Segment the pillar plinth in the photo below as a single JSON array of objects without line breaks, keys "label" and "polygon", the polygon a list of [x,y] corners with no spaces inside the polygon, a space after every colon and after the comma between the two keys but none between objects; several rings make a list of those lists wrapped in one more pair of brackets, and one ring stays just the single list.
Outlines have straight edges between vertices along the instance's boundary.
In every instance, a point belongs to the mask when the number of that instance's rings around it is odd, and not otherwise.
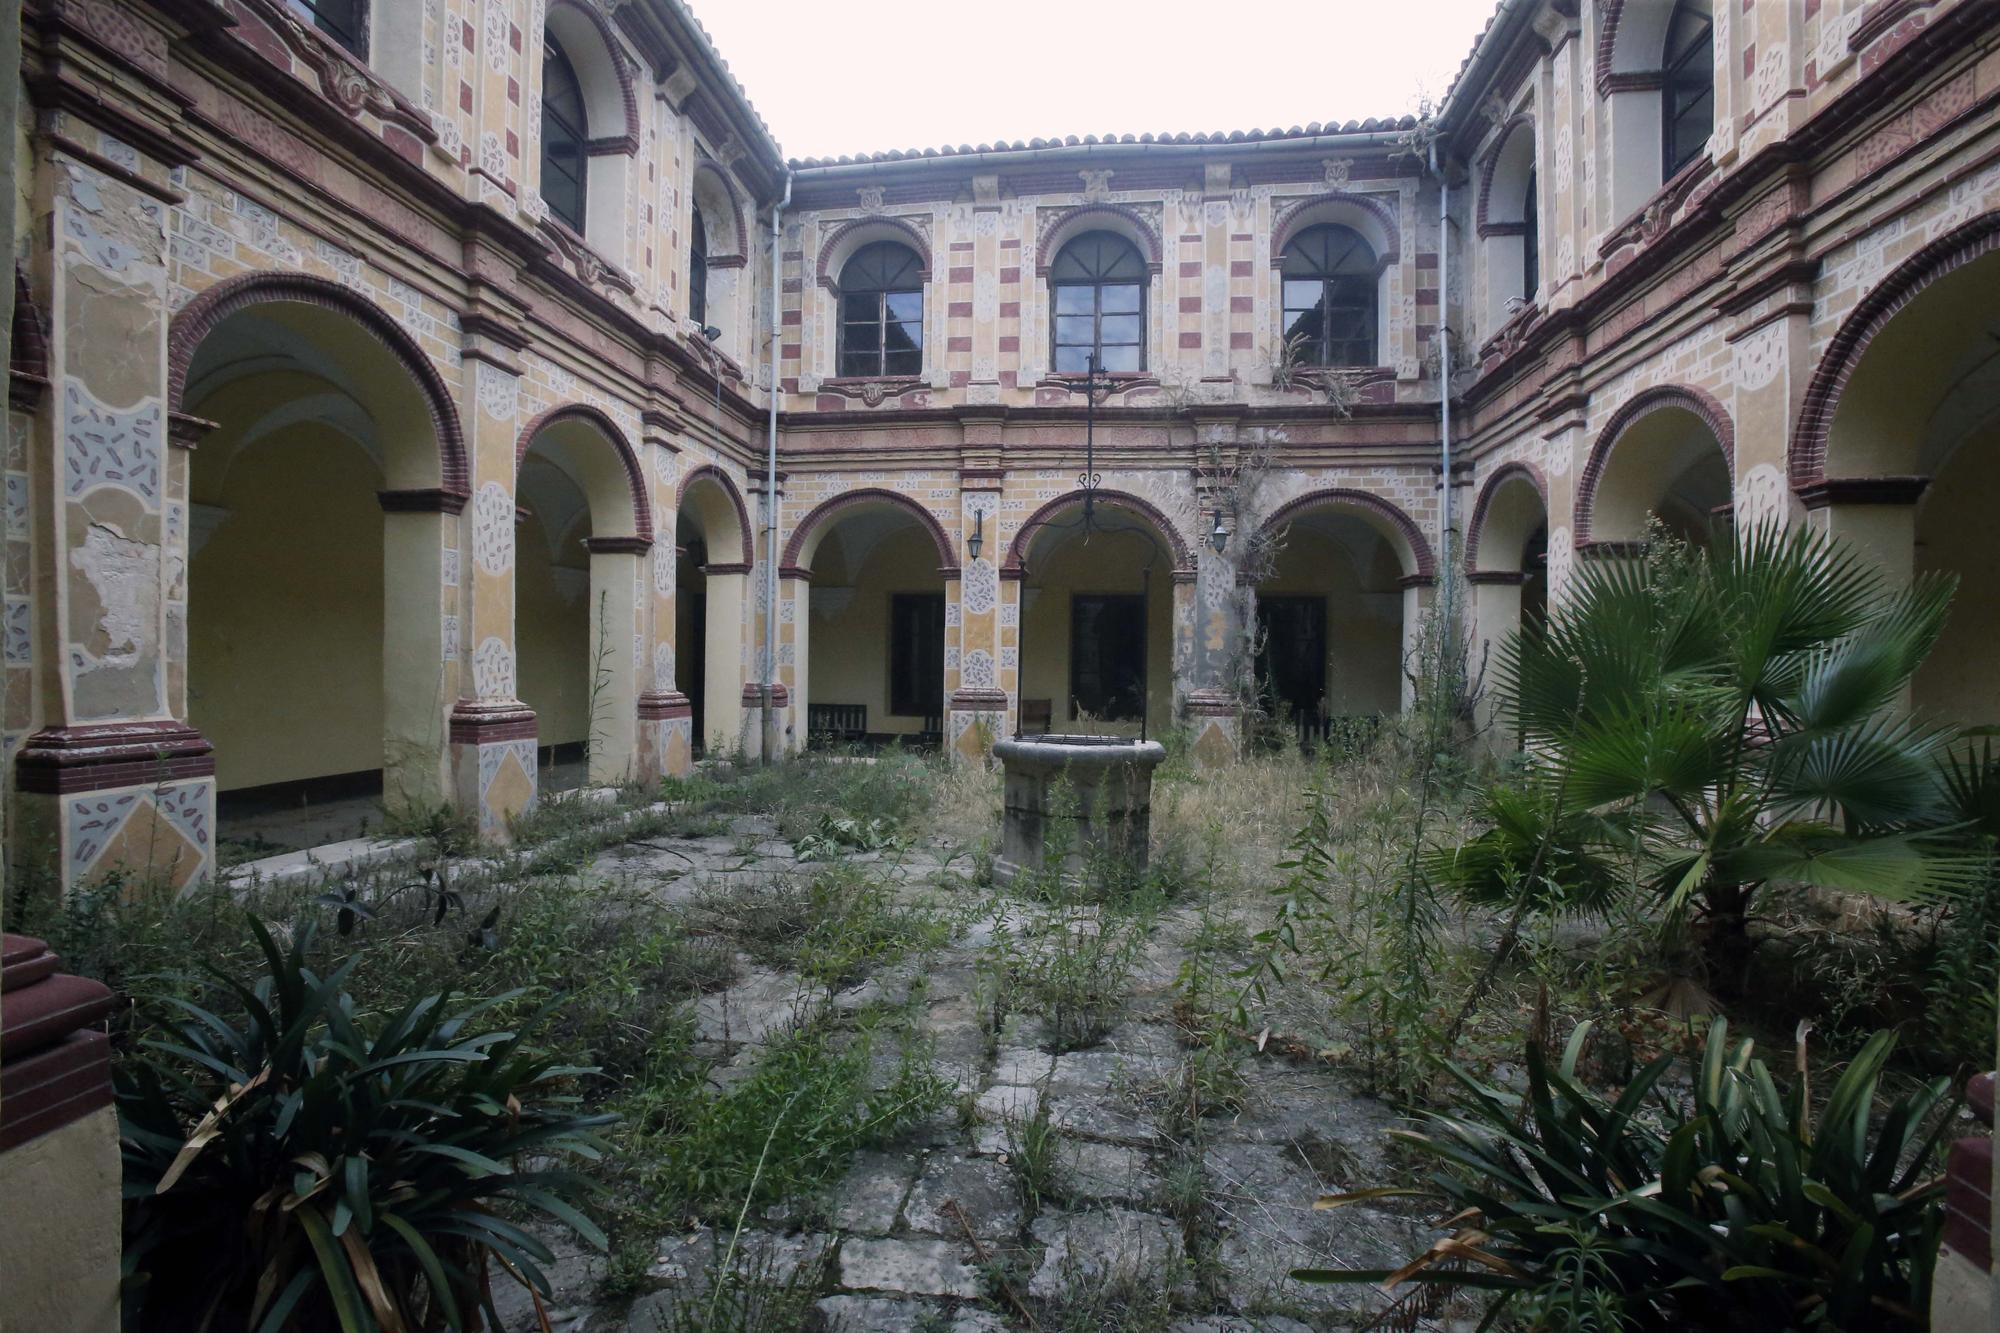
[{"label": "pillar plinth", "polygon": [[693,770],[692,702],[685,694],[672,690],[641,693],[637,707],[640,736],[641,771],[656,779],[663,776],[684,777]]},{"label": "pillar plinth", "polygon": [[211,872],[213,856],[214,757],[208,740],[183,722],[164,720],[47,728],[29,735],[16,758],[14,786],[22,822],[22,837],[14,855],[51,872],[63,886],[72,887],[118,873],[137,885],[155,885],[177,891]]},{"label": "pillar plinth", "polygon": [[537,719],[533,711],[516,699],[459,700],[451,714],[448,727],[456,806],[462,811],[475,815],[481,837],[501,840],[507,836],[510,818],[534,808],[537,789]]}]

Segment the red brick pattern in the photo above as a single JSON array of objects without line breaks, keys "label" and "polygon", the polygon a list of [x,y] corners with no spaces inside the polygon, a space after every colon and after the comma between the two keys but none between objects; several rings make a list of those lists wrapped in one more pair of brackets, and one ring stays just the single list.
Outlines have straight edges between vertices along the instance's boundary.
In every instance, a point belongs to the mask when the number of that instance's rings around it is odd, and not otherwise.
[{"label": "red brick pattern", "polygon": [[[654,529],[646,479],[636,452],[613,420],[600,409],[584,404],[571,404],[547,410],[528,423],[519,436],[516,448],[516,464],[517,472],[533,442],[544,431],[559,424],[573,421],[587,424],[615,451],[626,474],[632,501],[636,536],[649,545],[653,539]],[[593,523],[601,517],[593,515]]]},{"label": "red brick pattern", "polygon": [[1573,541],[1580,548],[1591,541],[1596,489],[1617,441],[1634,422],[1655,411],[1677,409],[1692,413],[1703,421],[1722,449],[1733,483],[1735,474],[1733,425],[1727,412],[1713,396],[1693,386],[1673,385],[1647,389],[1633,396],[1613,415],[1597,439],[1578,479],[1573,520]]}]

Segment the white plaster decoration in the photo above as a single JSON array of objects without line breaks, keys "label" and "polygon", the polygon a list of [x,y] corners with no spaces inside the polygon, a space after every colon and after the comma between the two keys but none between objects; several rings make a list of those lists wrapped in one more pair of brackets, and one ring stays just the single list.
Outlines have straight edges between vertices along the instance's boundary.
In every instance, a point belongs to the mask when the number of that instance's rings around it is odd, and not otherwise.
[{"label": "white plaster decoration", "polygon": [[151,398],[135,408],[119,410],[99,402],[76,378],[65,379],[65,418],[64,422],[66,495],[72,499],[100,486],[114,486],[138,496],[150,508],[156,508],[161,498],[161,410],[158,401]]},{"label": "white plaster decoration", "polygon": [[1747,390],[1761,390],[1775,381],[1783,366],[1785,343],[1785,321],[1774,320],[1766,323],[1735,343],[1733,349],[1734,377],[1739,388]]},{"label": "white plaster decoration", "polygon": [[8,598],[4,607],[4,662],[11,667],[32,665],[32,604],[27,598]]},{"label": "white plaster decoration", "polygon": [[442,627],[443,648],[442,653],[443,660],[448,664],[458,656],[460,649],[460,621],[456,615],[448,615],[443,618]]},{"label": "white plaster decoration", "polygon": [[676,649],[671,643],[659,643],[654,646],[652,655],[653,689],[658,692],[668,692],[676,689]]},{"label": "white plaster decoration", "polygon": [[88,214],[97,211],[84,202],[86,189],[90,200],[96,199],[96,189],[80,178],[72,185],[75,198],[62,200],[60,206],[65,235],[76,242],[83,255],[92,265],[110,273],[125,273],[143,258],[139,250],[124,240],[101,232]]},{"label": "white plaster decoration", "polygon": [[962,666],[962,680],[966,688],[992,688],[995,682],[993,656],[984,649],[973,649],[964,654]]},{"label": "white plaster decoration", "polygon": [[1565,596],[1571,579],[1574,562],[1573,533],[1567,525],[1549,532],[1547,544],[1547,564],[1548,586],[1559,598]]},{"label": "white plaster decoration", "polygon": [[514,421],[518,411],[518,391],[519,377],[484,361],[476,362],[475,373],[479,402],[488,415],[502,421]]},{"label": "white plaster decoration", "polygon": [[650,553],[654,591],[658,596],[669,597],[675,592],[676,556],[672,542],[655,541]]},{"label": "white plaster decoration", "polygon": [[461,566],[460,552],[455,548],[445,548],[441,553],[441,581],[444,587],[453,588],[459,586]]},{"label": "white plaster decoration", "polygon": [[951,600],[946,603],[945,614],[945,624],[947,628],[954,628],[960,625],[962,621],[960,602]]},{"label": "white plaster decoration", "polygon": [[513,755],[521,765],[531,784],[535,784],[537,779],[537,763],[536,742],[531,739],[517,739],[478,746],[480,796],[483,804],[491,784],[508,756]]},{"label": "white plaster decoration", "polygon": [[944,660],[944,665],[946,670],[958,669],[961,661],[960,649],[954,646],[946,648]]},{"label": "white plaster decoration", "polygon": [[69,866],[68,884],[83,884],[90,869],[133,813],[140,798],[140,793],[129,791],[116,794],[95,793],[71,799],[68,804]]},{"label": "white plaster decoration", "polygon": [[154,789],[154,805],[168,823],[179,831],[201,853],[204,871],[212,848],[212,840],[209,815],[212,806],[211,783],[205,779]]},{"label": "white plaster decoration", "polygon": [[1734,515],[1739,531],[1747,530],[1762,522],[1783,518],[1786,508],[1784,474],[1778,467],[1767,463],[1752,467],[1737,483],[1734,496]]},{"label": "white plaster decoration", "polygon": [[1000,664],[1003,670],[1012,670],[1018,667],[1018,650],[1014,647],[1006,647],[1001,650]]},{"label": "white plaster decoration", "polygon": [[4,500],[5,532],[9,538],[21,539],[27,537],[29,520],[29,489],[27,473],[11,472],[4,477]]},{"label": "white plaster decoration", "polygon": [[512,696],[515,688],[515,662],[513,652],[507,644],[497,637],[488,637],[481,642],[473,653],[474,688],[477,696],[483,698],[507,698]]},{"label": "white plaster decoration", "polygon": [[513,566],[515,551],[515,505],[507,490],[497,482],[487,481],[479,487],[474,500],[472,547],[474,562],[481,571],[491,574],[503,574]]},{"label": "white plaster decoration", "polygon": [[965,562],[962,568],[961,581],[961,598],[966,610],[973,614],[983,614],[991,611],[998,600],[998,569],[990,559],[982,557]]},{"label": "white plaster decoration", "polygon": [[485,0],[482,44],[489,69],[496,74],[507,74],[509,61],[509,20],[504,0]]}]

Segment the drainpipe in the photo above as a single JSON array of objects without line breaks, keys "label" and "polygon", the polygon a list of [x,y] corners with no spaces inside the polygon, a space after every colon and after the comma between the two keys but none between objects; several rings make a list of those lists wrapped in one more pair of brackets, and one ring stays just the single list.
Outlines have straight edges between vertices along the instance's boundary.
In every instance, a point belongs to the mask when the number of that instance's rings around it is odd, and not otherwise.
[{"label": "drainpipe", "polygon": [[777,460],[780,383],[782,264],[782,216],[792,196],[792,172],[786,168],[782,197],[772,206],[771,223],[770,326],[767,357],[769,366],[766,477],[765,573],[766,601],[764,676],[761,692],[762,763],[771,764],[779,747],[780,736],[774,700],[778,681],[779,507],[777,491]]},{"label": "drainpipe", "polygon": [[1440,191],[1439,229],[1439,253],[1440,449],[1441,475],[1439,544],[1441,613],[1451,614],[1452,508],[1451,386],[1452,358],[1449,337],[1449,239],[1451,232],[1448,177],[1440,165],[1437,142],[1434,138],[1430,146],[1430,169],[1438,179]]}]

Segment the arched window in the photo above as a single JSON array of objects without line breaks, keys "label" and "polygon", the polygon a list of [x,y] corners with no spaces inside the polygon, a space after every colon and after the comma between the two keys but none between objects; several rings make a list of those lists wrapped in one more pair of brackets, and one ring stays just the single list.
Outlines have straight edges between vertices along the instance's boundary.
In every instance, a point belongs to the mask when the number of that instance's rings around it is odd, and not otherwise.
[{"label": "arched window", "polygon": [[581,86],[572,64],[552,33],[545,32],[541,133],[542,146],[541,195],[553,215],[580,235],[585,230],[587,117]]},{"label": "arched window", "polygon": [[1663,56],[1663,175],[1670,178],[1703,151],[1713,131],[1714,56],[1713,49],[1712,0],[1678,0],[1668,24]]},{"label": "arched window", "polygon": [[921,260],[907,247],[887,240],[862,246],[843,266],[839,275],[840,309],[838,372],[841,376],[916,375],[922,368],[923,289]]},{"label": "arched window", "polygon": [[698,330],[707,324],[708,243],[705,224],[699,208],[691,210],[691,236],[688,305],[689,318]]},{"label": "arched window", "polygon": [[1306,228],[1285,247],[1282,264],[1283,318],[1286,344],[1298,362],[1321,366],[1373,366],[1377,364],[1378,275],[1376,255],[1365,239],[1351,228],[1330,224]]},{"label": "arched window", "polygon": [[1539,244],[1537,178],[1532,167],[1527,176],[1525,197],[1523,203],[1522,261],[1522,299],[1528,303],[1534,300],[1539,287]]},{"label": "arched window", "polygon": [[285,7],[330,37],[343,48],[361,59],[367,59],[366,27],[362,0],[286,0]]},{"label": "arched window", "polygon": [[1065,245],[1051,266],[1054,369],[1059,374],[1086,374],[1093,357],[1100,371],[1135,372],[1144,368],[1144,300],[1147,277],[1146,263],[1131,242],[1111,231],[1093,231],[1080,235]]}]

